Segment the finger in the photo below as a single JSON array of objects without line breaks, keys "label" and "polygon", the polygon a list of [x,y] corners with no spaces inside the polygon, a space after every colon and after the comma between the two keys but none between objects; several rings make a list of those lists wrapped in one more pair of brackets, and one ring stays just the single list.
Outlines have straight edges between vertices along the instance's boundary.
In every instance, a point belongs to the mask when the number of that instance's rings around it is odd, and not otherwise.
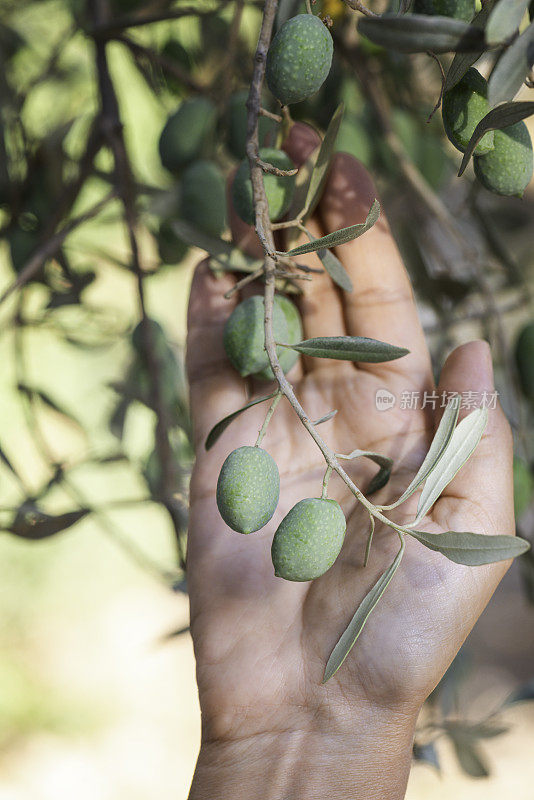
[{"label": "finger", "polygon": [[[495,395],[492,360],[489,345],[481,340],[468,343],[454,350],[449,356],[443,368],[438,387],[438,394],[460,392],[463,398],[461,413],[462,418],[472,411],[472,407],[465,408],[466,400],[472,401],[478,406],[485,405],[489,407],[488,423],[480,443],[471,457],[448,486],[436,505],[432,517],[445,523],[448,530],[465,530],[465,511],[470,511],[475,531],[491,534],[514,534],[513,491],[513,445],[510,427],[499,404],[491,408]],[[460,518],[464,520],[463,527],[458,527]]]},{"label": "finger", "polygon": [[[379,221],[364,235],[336,249],[336,254],[351,277],[354,287],[353,293],[343,293],[343,305],[347,328],[350,335],[371,337],[409,348],[410,355],[387,366],[412,375],[430,377],[430,360],[423,333],[418,317],[411,284],[383,212]],[[377,194],[373,181],[364,166],[354,158],[343,152],[334,157],[319,209],[320,216],[326,233],[363,222]]]},{"label": "finger", "polygon": [[215,423],[247,402],[246,384],[231,365],[224,350],[223,333],[225,323],[237,302],[236,294],[231,300],[224,299],[224,294],[235,285],[235,279],[227,274],[215,279],[206,261],[199,263],[193,278],[188,310],[188,326],[186,364],[189,384],[195,443],[203,441]]},{"label": "finger", "polygon": [[321,144],[321,140],[317,132],[312,128],[306,124],[297,122],[293,124],[286,139],[283,144],[282,148],[292,160],[296,167],[300,167],[317,147]]},{"label": "finger", "polygon": [[[304,337],[309,338],[324,336],[341,336],[346,335],[346,330],[342,304],[339,292],[328,274],[323,270],[322,264],[315,252],[296,258],[297,263],[316,269],[322,269],[320,274],[311,273],[312,281],[301,281],[302,294],[299,298],[299,306],[302,318]],[[304,368],[306,372],[326,370],[336,368],[338,372],[347,371],[354,371],[351,362],[330,359],[314,358],[304,358]],[[307,227],[312,235],[317,238],[323,235],[318,223],[314,218],[308,222]],[[309,242],[308,237],[302,233],[294,246]]]}]

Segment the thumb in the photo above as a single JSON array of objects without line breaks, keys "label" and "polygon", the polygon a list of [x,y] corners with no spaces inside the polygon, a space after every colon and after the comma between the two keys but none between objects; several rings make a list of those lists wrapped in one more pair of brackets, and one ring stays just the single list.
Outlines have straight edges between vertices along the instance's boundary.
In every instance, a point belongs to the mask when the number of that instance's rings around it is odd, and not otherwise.
[{"label": "thumb", "polygon": [[466,512],[473,521],[471,530],[491,534],[515,534],[513,502],[513,441],[510,427],[495,393],[491,352],[487,341],[477,340],[458,347],[449,356],[444,365],[438,386],[438,394],[459,393],[462,397],[460,418],[467,416],[476,407],[486,406],[488,410],[488,422],[481,440],[471,457],[447,487],[434,509],[433,518],[449,530],[461,530],[455,517],[465,519]]}]

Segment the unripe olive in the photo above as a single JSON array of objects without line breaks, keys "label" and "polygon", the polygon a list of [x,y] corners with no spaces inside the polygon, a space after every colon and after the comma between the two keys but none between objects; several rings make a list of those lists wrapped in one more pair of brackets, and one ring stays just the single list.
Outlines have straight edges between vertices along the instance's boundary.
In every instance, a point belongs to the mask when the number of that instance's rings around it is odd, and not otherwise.
[{"label": "unripe olive", "polygon": [[319,90],[330,70],[333,52],[333,41],[328,29],[317,16],[305,13],[297,15],[285,22],[275,36],[269,48],[266,66],[266,79],[270,90],[283,105],[300,102]]},{"label": "unripe olive", "polygon": [[276,576],[293,581],[309,581],[321,576],[332,566],[340,552],[344,539],[346,528],[346,521],[342,509],[336,501],[330,499],[308,498],[297,503],[282,520],[274,536],[271,553]]},{"label": "unripe olive", "polygon": [[228,526],[239,533],[247,534],[260,530],[272,517],[279,501],[280,481],[277,465],[269,453],[259,447],[242,446],[229,454],[222,466],[217,485],[217,503],[220,514]]},{"label": "unripe olive", "polygon": [[516,517],[520,517],[529,506],[534,492],[534,479],[528,465],[521,459],[515,456],[513,463],[514,501],[514,509]]},{"label": "unripe olive", "polygon": [[170,220],[165,220],[161,222],[157,235],[157,241],[158,251],[161,261],[165,264],[177,264],[183,261],[189,250],[189,246],[183,240],[178,237],[174,231]]},{"label": "unripe olive", "polygon": [[182,217],[197,227],[215,236],[220,236],[225,227],[226,219],[226,204],[225,181],[217,166],[211,162],[203,160],[199,160],[188,166],[182,175],[182,190],[180,208]]},{"label": "unripe olive", "polygon": [[[233,94],[229,101],[228,118],[228,136],[227,140],[228,148],[234,157],[240,160],[244,158],[246,154],[247,116],[246,102],[248,97],[248,90],[242,90]],[[276,128],[276,122],[264,116],[260,116],[258,120],[258,138],[260,146],[267,145],[274,141]]]},{"label": "unripe olive", "polygon": [[[281,218],[288,210],[293,196],[295,185],[295,176],[277,176],[267,172],[263,178],[269,209],[269,215],[272,222]],[[251,225],[255,222],[252,185],[248,160],[244,160],[240,165],[235,175],[232,187],[232,199],[235,210],[242,220]],[[268,148],[262,148],[259,153],[261,159],[280,169],[287,170],[294,169],[294,164],[284,151]]]},{"label": "unripe olive", "polygon": [[502,130],[494,130],[494,149],[484,156],[474,157],[474,172],[479,181],[488,189],[496,194],[508,196],[522,196],[533,175],[533,159],[532,144],[529,132],[524,122],[521,121]]},{"label": "unripe olive", "polygon": [[6,237],[9,243],[12,265],[15,272],[19,273],[24,267],[38,243],[38,234],[34,231],[26,230],[15,224],[9,231]]},{"label": "unripe olive", "polygon": [[527,398],[534,400],[534,321],[524,326],[521,331],[517,340],[515,351],[516,362],[522,389]]},{"label": "unripe olive", "polygon": [[[264,326],[264,297],[256,295],[241,302],[233,311],[226,324],[223,335],[224,348],[232,364],[242,376],[254,375],[270,381],[273,377],[265,347]],[[291,302],[279,295],[275,295],[273,307],[273,331],[275,340],[287,344],[293,344],[300,340],[300,319],[297,325],[295,318],[295,311],[298,318],[298,312]],[[286,373],[298,360],[298,352],[285,348],[276,348],[282,368]]]},{"label": "unripe olive", "polygon": [[193,97],[184,101],[176,112],[169,117],[162,131],[159,141],[159,151],[162,165],[171,172],[177,172],[188,163],[196,159],[202,152],[209,138],[213,135],[216,121],[216,109],[214,105],[209,99],[202,97]]},{"label": "unripe olive", "polygon": [[476,10],[475,5],[475,0],[415,0],[414,7],[414,13],[418,14],[437,15],[449,17],[469,22],[473,19]]},{"label": "unripe olive", "polygon": [[[275,306],[281,309],[285,315],[287,326],[287,338],[283,340],[285,344],[294,344],[302,340],[303,334],[301,318],[298,310],[293,302],[283,295],[276,294],[274,302]],[[288,372],[298,360],[298,353],[288,348],[278,348],[278,355],[279,361],[284,373]],[[254,377],[269,381],[273,380],[274,377],[270,363],[264,369],[259,371]],[[282,341],[281,338],[279,340],[275,334],[275,340]],[[261,321],[263,326],[263,318]]]},{"label": "unripe olive", "polygon": [[[487,100],[487,82],[476,69],[470,68],[460,82],[444,95],[442,107],[442,114],[445,132],[453,145],[461,152],[465,152],[475,128],[491,108]],[[481,139],[473,152],[477,155],[483,155],[494,149],[494,131],[489,131]]]}]

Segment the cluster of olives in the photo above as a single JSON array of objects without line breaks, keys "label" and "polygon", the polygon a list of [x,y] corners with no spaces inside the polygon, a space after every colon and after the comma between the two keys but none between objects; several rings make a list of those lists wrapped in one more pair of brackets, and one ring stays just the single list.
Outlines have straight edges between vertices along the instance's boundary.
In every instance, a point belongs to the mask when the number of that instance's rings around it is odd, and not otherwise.
[{"label": "cluster of olives", "polygon": [[[474,172],[479,181],[492,192],[502,195],[514,195],[521,196],[532,178],[534,164],[531,138],[524,122],[520,121],[501,130],[489,131],[481,139],[474,150]],[[461,81],[444,95],[442,113],[445,131],[452,144],[461,152],[465,152],[475,128],[490,110],[487,98],[487,82],[475,68],[470,68]]]},{"label": "cluster of olives", "polygon": [[[298,502],[281,521],[273,538],[271,554],[276,576],[292,581],[309,581],[321,576],[333,565],[342,547],[346,528],[346,522],[342,509],[336,501],[326,498],[307,498]],[[276,463],[267,451],[258,446],[242,446],[229,454],[222,466],[217,485],[217,504],[223,520],[235,531],[246,534],[257,531],[269,522],[275,513],[279,501],[280,477]]]},{"label": "cluster of olives", "polygon": [[[343,542],[346,524],[343,513],[337,502],[324,498],[307,498],[296,504],[281,522],[275,534],[272,546],[272,558],[276,575],[291,581],[309,581],[321,575],[332,566],[339,553]],[[246,534],[257,531],[269,522],[275,513],[279,501],[280,479],[277,466],[270,454],[259,446],[242,446],[231,452],[222,466],[217,485],[217,504],[222,517],[229,527],[238,532]],[[265,350],[264,327],[264,300],[262,296],[253,296],[241,302],[234,310],[224,327],[223,340],[227,356],[240,375],[262,380],[272,380],[274,376]],[[276,294],[273,307],[273,331],[275,340],[287,344],[294,344],[302,339],[301,320],[296,306],[285,296]],[[279,361],[285,373],[297,362],[298,353],[290,349],[278,347]]]}]

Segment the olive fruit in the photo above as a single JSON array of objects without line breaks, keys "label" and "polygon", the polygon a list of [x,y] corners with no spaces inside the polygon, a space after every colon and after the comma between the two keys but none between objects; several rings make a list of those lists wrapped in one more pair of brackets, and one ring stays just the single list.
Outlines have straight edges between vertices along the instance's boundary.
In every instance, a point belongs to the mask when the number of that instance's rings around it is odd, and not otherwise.
[{"label": "olive fruit", "polygon": [[[233,156],[240,160],[244,158],[246,154],[247,116],[246,102],[248,97],[248,90],[237,91],[230,99],[228,111],[227,124],[227,142],[228,148]],[[260,116],[258,120],[258,140],[261,147],[274,141],[276,128],[276,122],[264,116]]]},{"label": "olive fruit", "polygon": [[196,159],[202,152],[207,142],[214,133],[216,120],[216,109],[214,105],[209,99],[202,97],[192,97],[182,103],[176,112],[169,117],[162,131],[159,141],[159,152],[162,165],[171,172],[177,172],[188,163]]},{"label": "olive fruit", "polygon": [[332,566],[340,552],[345,537],[346,521],[342,509],[336,501],[330,499],[308,498],[297,503],[282,520],[274,536],[271,553],[276,576],[293,581],[309,581],[321,576]]},{"label": "olive fruit", "polygon": [[[281,218],[288,210],[293,196],[295,185],[295,176],[277,176],[267,172],[263,178],[269,209],[269,215],[272,222]],[[232,202],[237,213],[244,222],[253,225],[255,221],[252,186],[248,160],[243,160],[235,175],[232,185]],[[284,151],[263,147],[259,152],[261,160],[267,162],[280,169],[287,170],[294,169],[294,164]]]},{"label": "olive fruit", "polygon": [[163,220],[160,225],[156,237],[159,256],[163,264],[177,264],[183,261],[189,250],[187,243],[182,240],[174,231],[170,220]]},{"label": "olive fruit", "polygon": [[494,131],[494,149],[484,156],[474,157],[474,172],[479,181],[489,190],[500,195],[521,197],[532,177],[533,171],[533,159],[532,144],[529,132],[523,121],[503,129]]},{"label": "olive fruit", "polygon": [[517,340],[515,351],[516,362],[522,389],[527,398],[534,400],[534,321],[524,326],[521,331]]},{"label": "olive fruit", "polygon": [[[461,152],[465,152],[475,128],[490,109],[487,97],[487,82],[475,68],[470,68],[460,82],[444,95],[442,109],[442,114],[445,132],[453,145]],[[489,131],[481,139],[473,152],[477,155],[484,155],[494,149],[494,131]]]},{"label": "olive fruit", "polygon": [[[285,316],[287,325],[287,333],[283,343],[290,344],[294,344],[301,341],[303,337],[302,324],[300,315],[294,303],[286,297],[282,295],[275,295],[275,306],[281,309]],[[278,348],[278,358],[283,371],[286,373],[292,368],[298,359],[298,353],[288,348]],[[273,380],[274,376],[270,364],[255,375],[254,377],[269,381]]]},{"label": "olive fruit", "polygon": [[475,14],[475,0],[415,0],[414,7],[415,14],[439,15],[466,21],[468,22],[472,20]]},{"label": "olive fruit", "polygon": [[183,173],[182,180],[180,210],[183,218],[202,230],[214,236],[220,236],[224,229],[226,220],[226,205],[225,182],[221,172],[215,164],[209,161],[199,160],[188,166]]},{"label": "olive fruit", "polygon": [[516,517],[520,517],[529,506],[534,492],[534,480],[528,466],[523,460],[518,457],[514,457],[513,464],[514,500],[514,508]]},{"label": "olive fruit", "polygon": [[[264,327],[264,300],[262,296],[256,295],[243,301],[236,307],[227,321],[223,335],[224,348],[232,364],[243,377],[253,375],[266,380],[273,380],[273,375],[265,348]],[[301,340],[301,326],[298,311],[291,301],[280,295],[275,295],[273,307],[273,331],[275,340],[287,344],[293,344]],[[298,352],[286,348],[276,348],[283,371],[288,372],[298,359]]]},{"label": "olive fruit", "polygon": [[228,526],[239,533],[247,534],[260,530],[272,517],[278,504],[280,488],[280,478],[276,463],[267,451],[257,446],[242,446],[231,452],[224,462],[219,475],[216,495],[219,512]]},{"label": "olive fruit", "polygon": [[282,105],[300,102],[318,91],[330,71],[333,53],[333,40],[327,28],[317,16],[305,13],[293,17],[283,24],[272,41],[267,54],[266,71],[266,78],[269,89]]}]

